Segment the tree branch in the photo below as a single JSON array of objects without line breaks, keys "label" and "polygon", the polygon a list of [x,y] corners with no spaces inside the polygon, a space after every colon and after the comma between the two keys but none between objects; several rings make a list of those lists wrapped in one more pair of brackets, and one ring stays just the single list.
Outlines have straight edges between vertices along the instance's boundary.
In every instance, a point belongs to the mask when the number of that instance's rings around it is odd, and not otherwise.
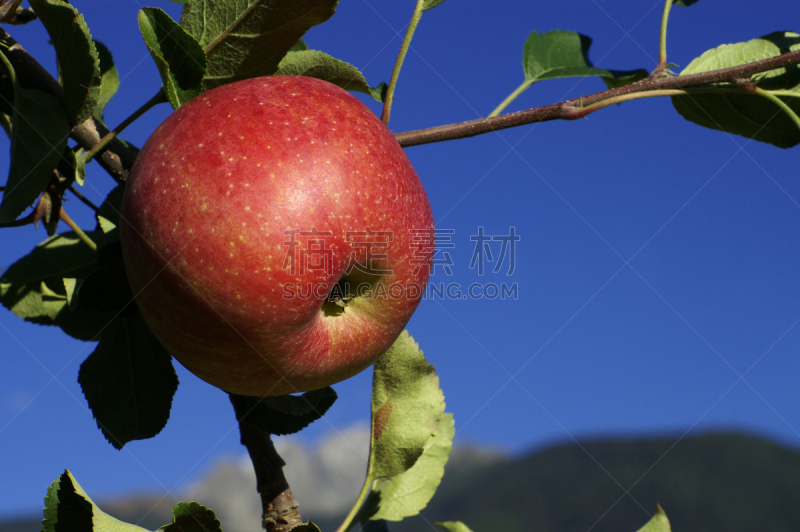
[{"label": "tree branch", "polygon": [[485,118],[459,123],[400,133],[394,135],[400,145],[405,147],[470,137],[517,126],[559,119],[570,120],[581,118],[602,107],[587,108],[600,102],[625,95],[677,89],[682,90],[704,86],[711,84],[731,82],[748,78],[753,75],[759,73],[800,64],[800,50],[774,57],[734,67],[683,76],[651,76],[638,82],[575,99],[489,118]]},{"label": "tree branch", "polygon": [[[20,83],[24,88],[44,91],[58,98],[63,101],[64,97],[63,89],[55,78],[3,29],[0,27],[0,39],[7,48],[5,53],[14,68]],[[127,177],[137,153],[116,138],[102,152],[101,157],[97,158],[98,163],[119,183],[123,182]],[[109,131],[104,124],[90,117],[83,124],[75,125],[69,135],[83,148],[90,151]]]},{"label": "tree branch", "polygon": [[242,397],[230,393],[230,399],[233,405],[239,425],[242,444],[247,448],[256,473],[257,488],[262,500],[262,526],[268,532],[286,532],[303,523],[298,509],[298,504],[294,497],[283,473],[284,462],[277,452],[269,434],[247,423],[244,418],[247,413],[247,401]]}]

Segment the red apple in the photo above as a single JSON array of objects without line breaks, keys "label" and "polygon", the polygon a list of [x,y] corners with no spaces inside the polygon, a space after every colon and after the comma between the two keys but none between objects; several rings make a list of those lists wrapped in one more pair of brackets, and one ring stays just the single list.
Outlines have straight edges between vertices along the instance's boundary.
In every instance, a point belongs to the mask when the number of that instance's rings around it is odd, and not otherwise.
[{"label": "red apple", "polygon": [[305,77],[276,76],[245,80],[213,89],[184,104],[162,123],[145,144],[128,179],[122,207],[121,238],[127,275],[143,318],[164,347],[191,372],[225,391],[252,396],[271,396],[317,389],[347,379],[371,365],[398,338],[422,297],[433,257],[434,227],[430,204],[417,174],[393,136],[368,108],[347,92],[328,82]]}]

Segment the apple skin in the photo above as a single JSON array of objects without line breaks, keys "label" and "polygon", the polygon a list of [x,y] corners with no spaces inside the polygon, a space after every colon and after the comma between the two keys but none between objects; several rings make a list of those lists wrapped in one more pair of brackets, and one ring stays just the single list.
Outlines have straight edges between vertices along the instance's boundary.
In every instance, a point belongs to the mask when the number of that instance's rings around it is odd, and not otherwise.
[{"label": "apple skin", "polygon": [[[432,263],[434,226],[430,204],[420,180],[398,142],[370,110],[347,91],[322,80],[296,76],[271,76],[235,82],[207,92],[182,105],[158,127],[140,151],[128,180],[123,200],[120,233],[126,272],[138,306],[148,326],[163,346],[192,373],[227,392],[252,396],[272,396],[317,389],[346,379],[369,367],[399,336],[422,298]],[[347,298],[333,302],[328,293],[344,286]]]}]

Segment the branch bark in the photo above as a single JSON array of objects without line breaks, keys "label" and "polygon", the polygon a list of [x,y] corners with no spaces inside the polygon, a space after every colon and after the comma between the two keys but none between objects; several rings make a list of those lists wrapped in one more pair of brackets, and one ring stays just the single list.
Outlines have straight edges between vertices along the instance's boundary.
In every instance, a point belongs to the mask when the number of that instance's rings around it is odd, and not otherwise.
[{"label": "branch bark", "polygon": [[268,532],[287,532],[303,523],[298,508],[299,506],[293,495],[283,472],[285,463],[276,450],[269,434],[247,423],[244,419],[247,413],[247,404],[241,396],[230,394],[230,399],[233,405],[240,428],[241,442],[247,449],[255,470],[257,482],[257,489],[262,499],[262,527]]},{"label": "branch bark", "polygon": [[718,70],[682,76],[652,76],[635,83],[604,91],[580,98],[493,117],[400,133],[394,135],[401,146],[405,147],[470,137],[517,126],[559,119],[572,120],[584,117],[598,109],[585,109],[594,104],[632,94],[644,94],[656,91],[675,90],[683,90],[713,84],[735,82],[759,73],[800,64],[800,51],[795,51],[771,58],[742,65]]}]

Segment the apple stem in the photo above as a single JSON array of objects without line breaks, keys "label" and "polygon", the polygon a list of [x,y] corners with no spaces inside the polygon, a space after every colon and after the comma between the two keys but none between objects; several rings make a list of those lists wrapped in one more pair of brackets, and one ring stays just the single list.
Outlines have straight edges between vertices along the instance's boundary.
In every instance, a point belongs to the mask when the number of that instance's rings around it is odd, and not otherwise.
[{"label": "apple stem", "polygon": [[239,425],[241,442],[247,449],[254,467],[257,483],[257,488],[262,500],[262,527],[268,532],[286,532],[303,523],[298,509],[299,505],[294,497],[283,472],[285,463],[276,450],[269,433],[253,426],[242,420],[247,413],[247,402],[244,397],[230,394],[230,399],[233,405]]}]

